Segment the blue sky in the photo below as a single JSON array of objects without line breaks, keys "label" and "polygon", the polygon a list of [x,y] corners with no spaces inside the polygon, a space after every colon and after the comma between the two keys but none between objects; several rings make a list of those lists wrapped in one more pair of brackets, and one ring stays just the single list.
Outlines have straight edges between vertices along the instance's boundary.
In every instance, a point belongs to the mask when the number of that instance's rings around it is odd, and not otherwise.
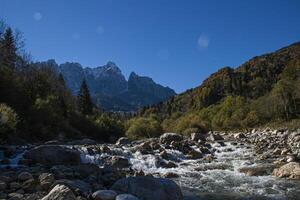
[{"label": "blue sky", "polygon": [[221,67],[226,66],[236,67],[254,56],[270,52],[300,40],[300,0],[229,0],[225,1],[217,0],[204,1],[200,0],[87,0],[0,0],[0,17],[9,24],[23,32],[26,39],[26,47],[36,60],[46,60],[53,57],[59,64],[68,61],[80,62],[83,66],[93,67],[102,65],[110,60],[115,62],[127,77],[131,71],[151,77],[157,82],[175,89],[178,93],[197,86],[208,76]]}]

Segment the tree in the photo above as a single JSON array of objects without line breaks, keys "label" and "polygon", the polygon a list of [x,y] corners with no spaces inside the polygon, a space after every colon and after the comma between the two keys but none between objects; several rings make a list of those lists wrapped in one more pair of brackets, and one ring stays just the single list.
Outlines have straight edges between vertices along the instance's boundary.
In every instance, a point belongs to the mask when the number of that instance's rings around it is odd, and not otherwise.
[{"label": "tree", "polygon": [[17,56],[17,51],[16,42],[13,33],[12,29],[10,28],[11,27],[7,28],[3,36],[1,47],[1,61],[3,65],[12,69],[14,69],[16,64]]},{"label": "tree", "polygon": [[82,82],[79,93],[77,98],[79,111],[83,114],[92,114],[93,108],[93,103],[92,103],[88,87],[86,83],[86,82],[85,78]]}]

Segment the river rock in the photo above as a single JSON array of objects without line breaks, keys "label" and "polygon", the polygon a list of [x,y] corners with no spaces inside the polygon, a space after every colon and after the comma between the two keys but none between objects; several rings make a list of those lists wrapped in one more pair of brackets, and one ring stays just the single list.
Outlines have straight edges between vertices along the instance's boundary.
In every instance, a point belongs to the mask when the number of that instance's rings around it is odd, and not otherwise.
[{"label": "river rock", "polygon": [[243,139],[247,138],[244,133],[236,133],[235,135],[234,133],[234,138],[237,139]]},{"label": "river rock", "polygon": [[200,140],[202,141],[206,141],[206,139],[207,135],[203,133],[192,133],[191,136],[191,140],[197,142]]},{"label": "river rock", "polygon": [[129,194],[121,194],[117,196],[115,200],[139,200],[136,196]]},{"label": "river rock", "polygon": [[79,151],[68,148],[63,146],[53,145],[42,145],[32,149],[25,153],[24,157],[29,159],[34,163],[38,163],[46,165],[73,165],[80,164],[81,160],[80,159],[80,155]]},{"label": "river rock", "polygon": [[8,194],[8,199],[11,200],[20,200],[24,199],[24,197],[23,199],[24,195],[19,193],[12,193]]},{"label": "river rock", "polygon": [[279,168],[275,169],[274,168],[273,175],[275,176],[283,178],[283,177],[287,178],[296,179],[300,179],[300,164],[295,162],[291,162],[289,163],[284,165]]},{"label": "river rock", "polygon": [[31,179],[33,179],[33,177],[31,173],[27,172],[23,172],[18,175],[18,180],[23,182],[24,181]]},{"label": "river rock", "polygon": [[53,184],[64,185],[66,186],[73,191],[75,191],[86,196],[90,193],[92,189],[91,188],[90,184],[87,183],[81,180],[75,180],[61,179],[63,180],[58,180]]},{"label": "river rock", "polygon": [[168,172],[162,176],[165,178],[177,178],[180,176],[177,174],[172,172]]},{"label": "river rock", "polygon": [[129,162],[127,158],[125,158],[118,156],[112,156],[111,161],[111,167],[120,169],[124,168],[128,168],[130,166]]},{"label": "river rock", "polygon": [[46,196],[41,199],[42,200],[76,200],[76,196],[74,194],[67,186],[63,185],[56,185]]},{"label": "river rock", "polygon": [[244,167],[239,169],[239,172],[246,174],[249,176],[261,176],[270,174],[271,171],[270,168],[259,166],[255,167]]},{"label": "river rock", "polygon": [[115,191],[111,190],[99,190],[97,191],[92,194],[92,198],[95,200],[115,200],[115,199],[117,195],[117,193]]},{"label": "river rock", "polygon": [[209,135],[209,139],[212,141],[217,141],[224,140],[224,139],[221,135],[212,133]]},{"label": "river rock", "polygon": [[134,177],[124,178],[119,180],[115,183],[114,184],[111,189],[112,189],[121,193],[130,193],[130,194],[134,195],[140,199],[147,200],[183,200],[183,196],[179,186],[174,182],[174,181],[162,178],[157,178],[145,176],[143,177]]},{"label": "river rock", "polygon": [[48,190],[50,187],[55,181],[54,175],[50,173],[42,173],[41,175],[40,173],[39,180],[41,186],[44,190]]},{"label": "river rock", "polygon": [[122,137],[118,139],[116,143],[117,146],[118,144],[118,146],[131,144],[131,141],[126,137]]},{"label": "river rock", "polygon": [[6,189],[7,185],[5,182],[0,181],[0,191],[4,191]]},{"label": "river rock", "polygon": [[21,187],[21,185],[17,182],[12,182],[9,184],[9,188],[14,191],[15,191]]},{"label": "river rock", "polygon": [[176,133],[164,133],[164,134],[160,136],[160,143],[163,144],[170,145],[172,141],[173,142],[179,142],[183,140],[183,137],[180,135]]}]

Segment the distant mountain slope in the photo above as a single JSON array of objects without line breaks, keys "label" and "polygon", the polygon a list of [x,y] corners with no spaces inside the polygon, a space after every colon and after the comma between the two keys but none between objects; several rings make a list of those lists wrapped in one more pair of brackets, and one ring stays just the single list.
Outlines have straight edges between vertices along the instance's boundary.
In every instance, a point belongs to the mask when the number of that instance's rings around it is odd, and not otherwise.
[{"label": "distant mountain slope", "polygon": [[100,105],[103,109],[111,111],[133,111],[143,106],[154,104],[168,99],[176,94],[173,90],[167,87],[164,87],[156,83],[150,77],[142,77],[132,72],[128,81],[127,81],[119,68],[113,62],[109,62],[105,65],[94,68],[84,68],[78,63],[71,63],[69,62],[59,65],[53,60],[47,60],[49,61],[36,63],[37,65],[44,66],[49,66],[51,67],[63,75],[68,87],[75,96],[78,92],[82,81],[85,77],[92,96],[96,104]]},{"label": "distant mountain slope", "polygon": [[[300,80],[300,42],[299,42],[278,50],[274,52],[253,58],[235,69],[230,67],[226,67],[222,68],[207,78],[200,86],[178,95],[163,103],[147,108],[141,109],[141,115],[156,114],[165,119],[169,118],[173,115],[182,116],[188,113],[196,113],[203,118],[212,118],[203,120],[208,120],[210,124],[218,124],[214,116],[221,112],[225,112],[221,105],[224,101],[229,104],[233,102],[226,102],[226,98],[232,96],[241,98],[241,104],[246,103],[248,104],[240,108],[245,110],[245,118],[247,113],[253,111],[258,112],[257,107],[263,102],[262,97],[266,97],[265,109],[273,110],[274,116],[268,116],[270,120],[281,117],[280,115],[281,109],[286,118],[293,116],[297,117],[300,113],[297,114],[299,106],[300,89],[296,87]],[[231,118],[235,110],[226,112]],[[274,114],[278,111],[278,116]],[[288,104],[291,102],[293,105]]]}]

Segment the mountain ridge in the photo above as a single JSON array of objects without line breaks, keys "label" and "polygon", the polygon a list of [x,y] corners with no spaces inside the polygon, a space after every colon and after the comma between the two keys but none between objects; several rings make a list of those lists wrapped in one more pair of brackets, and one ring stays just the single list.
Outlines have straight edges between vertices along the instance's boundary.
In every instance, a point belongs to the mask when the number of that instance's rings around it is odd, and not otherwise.
[{"label": "mountain ridge", "polygon": [[167,99],[176,94],[174,90],[168,87],[165,87],[153,81],[153,79],[146,76],[140,76],[133,72],[132,72],[127,80],[118,66],[113,61],[108,61],[107,64],[93,68],[89,67],[83,67],[80,63],[74,62],[68,62],[60,64],[57,64],[54,59],[42,62],[37,62],[36,65],[43,67],[49,66],[57,72],[62,74],[66,82],[67,86],[75,96],[78,93],[82,80],[86,79],[88,85],[92,96],[96,104],[106,110],[111,111],[134,111],[143,106],[154,104]]}]

